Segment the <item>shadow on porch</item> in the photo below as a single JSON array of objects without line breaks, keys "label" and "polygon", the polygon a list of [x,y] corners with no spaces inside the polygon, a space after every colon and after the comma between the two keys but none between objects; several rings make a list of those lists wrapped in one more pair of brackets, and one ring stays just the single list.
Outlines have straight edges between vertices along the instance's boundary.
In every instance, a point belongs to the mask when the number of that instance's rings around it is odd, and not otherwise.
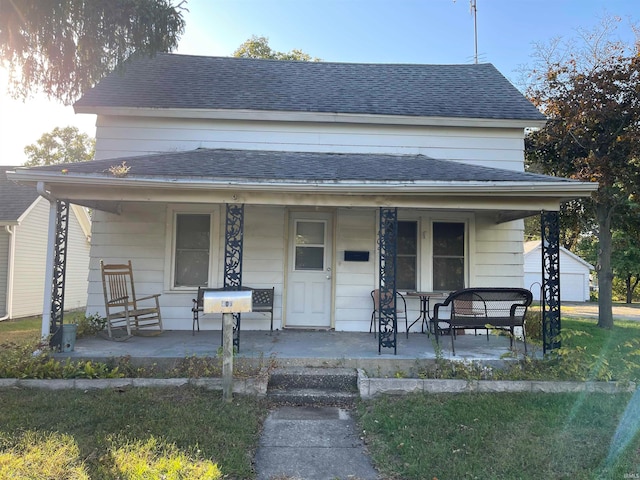
[{"label": "shadow on porch", "polygon": [[[294,366],[362,368],[369,372],[385,376],[400,371],[409,373],[421,365],[436,361],[435,337],[420,333],[411,333],[407,339],[404,333],[398,335],[397,355],[393,355],[393,349],[384,349],[378,354],[378,342],[372,333],[298,330],[275,330],[271,336],[268,331],[241,331],[240,350],[234,360],[235,364],[265,365],[273,359],[278,366]],[[160,336],[148,337],[135,336],[124,342],[109,341],[99,337],[88,337],[77,339],[74,352],[56,354],[61,358],[86,359],[101,361],[124,356],[130,357],[132,363],[140,365],[148,364],[169,365],[177,359],[193,356],[217,356],[221,343],[221,331],[200,331],[194,335],[189,331],[165,331]],[[451,340],[449,336],[441,337],[441,359],[476,361],[497,366],[503,362],[502,356],[509,353],[509,337],[490,335],[488,342],[484,333],[476,335],[472,333],[456,337],[456,356],[451,355]],[[519,357],[525,351],[522,342],[515,342]]]}]

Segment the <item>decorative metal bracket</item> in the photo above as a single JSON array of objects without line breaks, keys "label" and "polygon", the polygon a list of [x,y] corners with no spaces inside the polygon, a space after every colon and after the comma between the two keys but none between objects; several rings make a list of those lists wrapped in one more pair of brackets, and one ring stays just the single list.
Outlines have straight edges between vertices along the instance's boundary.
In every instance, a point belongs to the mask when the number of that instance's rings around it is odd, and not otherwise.
[{"label": "decorative metal bracket", "polygon": [[56,203],[56,217],[55,234],[54,257],[52,284],[51,301],[50,336],[50,347],[60,351],[62,344],[62,330],[64,310],[64,295],[66,271],[66,262],[67,258],[69,205],[67,201],[58,200]]},{"label": "decorative metal bracket", "polygon": [[397,327],[396,296],[397,237],[397,208],[388,208],[380,207],[380,221],[378,242],[379,246],[379,302],[378,319],[379,325],[378,332],[379,354],[382,348],[394,348],[394,356],[397,352]]},{"label": "decorative metal bracket", "polygon": [[[244,205],[226,204],[225,250],[224,288],[228,290],[241,290],[242,286],[243,233],[244,227]],[[240,335],[241,313],[233,313],[234,324],[233,331],[233,345],[239,352],[240,344]]]},{"label": "decorative metal bracket", "polygon": [[557,211],[542,211],[541,216],[542,274],[542,309],[543,315],[542,319],[543,353],[561,347],[559,336],[561,331],[560,300],[560,274],[559,215]]}]

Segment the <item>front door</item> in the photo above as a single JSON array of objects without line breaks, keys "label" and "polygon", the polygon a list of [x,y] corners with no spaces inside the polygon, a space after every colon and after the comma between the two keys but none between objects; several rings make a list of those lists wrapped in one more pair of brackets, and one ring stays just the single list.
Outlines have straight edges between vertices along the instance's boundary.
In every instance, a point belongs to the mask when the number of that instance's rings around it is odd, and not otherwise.
[{"label": "front door", "polygon": [[295,212],[290,215],[289,267],[287,287],[287,306],[286,327],[327,328],[331,327],[332,245],[332,225],[333,217],[331,213],[319,212]]}]

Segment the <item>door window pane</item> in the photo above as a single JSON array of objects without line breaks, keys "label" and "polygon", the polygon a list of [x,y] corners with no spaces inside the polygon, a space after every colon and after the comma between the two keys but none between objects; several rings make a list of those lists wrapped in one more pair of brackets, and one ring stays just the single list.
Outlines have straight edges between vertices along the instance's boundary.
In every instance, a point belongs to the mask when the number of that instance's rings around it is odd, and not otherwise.
[{"label": "door window pane", "polygon": [[465,260],[464,256],[465,246],[465,223],[434,222],[433,227],[433,289],[436,291],[452,291],[464,288],[465,270],[464,272]]},{"label": "door window pane", "polygon": [[175,255],[175,269],[174,286],[207,286],[209,273],[210,235],[210,215],[206,214],[176,214],[175,229],[176,246]]},{"label": "door window pane", "polygon": [[417,280],[417,221],[398,221],[397,261],[396,280],[396,288],[400,290],[416,290]]},{"label": "door window pane", "polygon": [[324,271],[325,239],[325,222],[303,221],[297,221],[295,224],[295,255],[294,266],[295,270],[320,271]]}]

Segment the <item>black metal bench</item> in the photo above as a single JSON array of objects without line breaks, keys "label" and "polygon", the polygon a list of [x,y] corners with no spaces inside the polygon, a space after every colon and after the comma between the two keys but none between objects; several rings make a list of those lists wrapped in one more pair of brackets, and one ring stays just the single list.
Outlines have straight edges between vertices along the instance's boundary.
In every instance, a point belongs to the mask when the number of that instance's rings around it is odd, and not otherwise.
[{"label": "black metal bench", "polygon": [[[434,305],[434,314],[433,321],[437,327],[441,322],[448,323],[451,337],[453,355],[455,355],[454,339],[456,335],[456,329],[486,329],[488,339],[488,330],[493,329],[502,329],[510,331],[511,348],[513,348],[514,331],[515,327],[522,327],[525,354],[527,350],[525,328],[525,315],[532,301],[532,294],[528,289],[518,288],[479,287],[462,289],[451,293],[445,301]],[[441,328],[435,328],[436,339],[438,342],[438,334]]]},{"label": "black metal bench", "polygon": [[[250,290],[252,293],[252,312],[270,313],[270,331],[273,332],[273,317],[274,299],[275,287],[263,289],[247,287],[242,287],[242,290]],[[196,328],[200,332],[199,319],[200,313],[202,313],[204,304],[203,300],[205,291],[224,291],[224,288],[214,288],[198,287],[197,297],[193,300],[192,314],[193,313],[192,333],[195,334]]]}]

